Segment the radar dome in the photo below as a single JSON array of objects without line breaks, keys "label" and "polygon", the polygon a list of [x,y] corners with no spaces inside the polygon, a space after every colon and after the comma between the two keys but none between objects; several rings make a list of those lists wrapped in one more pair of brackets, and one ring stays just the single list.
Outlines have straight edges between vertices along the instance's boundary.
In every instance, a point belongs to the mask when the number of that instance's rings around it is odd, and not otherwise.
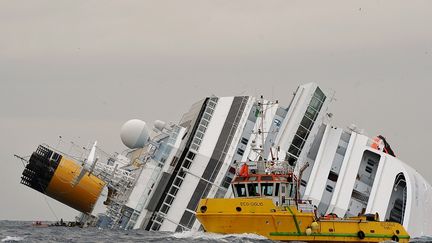
[{"label": "radar dome", "polygon": [[122,141],[124,145],[131,149],[140,148],[144,147],[144,145],[148,142],[149,138],[149,134],[147,126],[145,122],[141,120],[136,119],[132,119],[123,124],[120,135]]},{"label": "radar dome", "polygon": [[160,131],[163,131],[164,127],[165,129],[166,124],[165,122],[160,120],[156,120],[154,123],[154,128]]}]

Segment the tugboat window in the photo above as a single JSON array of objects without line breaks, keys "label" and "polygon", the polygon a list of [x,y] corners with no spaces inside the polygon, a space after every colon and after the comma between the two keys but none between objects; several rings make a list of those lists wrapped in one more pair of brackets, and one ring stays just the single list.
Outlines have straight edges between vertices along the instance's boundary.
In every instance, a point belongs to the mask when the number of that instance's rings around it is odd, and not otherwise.
[{"label": "tugboat window", "polygon": [[249,183],[248,185],[247,183],[248,191],[249,196],[260,196],[259,191],[258,183]]},{"label": "tugboat window", "polygon": [[276,183],[275,188],[275,196],[279,196],[279,191],[280,183]]},{"label": "tugboat window", "polygon": [[239,197],[246,197],[246,191],[245,184],[236,184],[238,185],[234,185],[237,193],[238,198]]},{"label": "tugboat window", "polygon": [[293,190],[293,184],[291,183],[290,182],[287,186],[287,193],[290,198],[293,198],[294,196],[294,191],[296,190]]},{"label": "tugboat window", "polygon": [[262,183],[261,185],[261,189],[262,195],[268,196],[272,196],[273,194],[273,183]]}]

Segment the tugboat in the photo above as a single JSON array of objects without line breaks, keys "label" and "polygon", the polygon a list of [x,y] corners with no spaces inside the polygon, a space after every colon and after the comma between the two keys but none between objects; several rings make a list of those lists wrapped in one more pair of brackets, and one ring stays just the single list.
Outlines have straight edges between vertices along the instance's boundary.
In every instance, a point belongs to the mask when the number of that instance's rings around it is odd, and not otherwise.
[{"label": "tugboat", "polygon": [[340,218],[333,214],[317,217],[317,207],[308,200],[300,200],[299,190],[302,171],[306,168],[307,164],[294,174],[294,168],[289,166],[282,161],[278,162],[261,161],[243,163],[231,184],[235,198],[227,198],[201,199],[197,209],[196,216],[207,232],[226,234],[253,233],[264,236],[272,240],[285,241],[330,242],[379,242],[391,240],[398,242],[409,242],[410,236],[400,223],[379,221],[378,213],[360,215],[356,217]]}]

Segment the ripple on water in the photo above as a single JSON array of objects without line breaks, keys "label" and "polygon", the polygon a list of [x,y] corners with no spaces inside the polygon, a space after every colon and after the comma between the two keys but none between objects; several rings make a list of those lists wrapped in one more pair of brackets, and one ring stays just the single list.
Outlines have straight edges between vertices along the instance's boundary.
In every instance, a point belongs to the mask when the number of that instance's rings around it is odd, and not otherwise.
[{"label": "ripple on water", "polygon": [[[78,228],[56,227],[44,227],[46,228],[32,227],[32,222],[18,221],[0,221],[0,236],[1,242],[90,242],[173,242],[177,243],[211,242],[242,243],[244,242],[253,243],[258,242],[262,243],[273,242],[262,236],[254,234],[232,234],[226,235],[210,233],[206,233],[201,231],[188,231],[176,233],[168,232],[150,232],[143,230],[113,230],[93,228],[88,228],[82,229]],[[428,236],[414,238],[409,242],[418,243],[432,242],[432,237]]]}]

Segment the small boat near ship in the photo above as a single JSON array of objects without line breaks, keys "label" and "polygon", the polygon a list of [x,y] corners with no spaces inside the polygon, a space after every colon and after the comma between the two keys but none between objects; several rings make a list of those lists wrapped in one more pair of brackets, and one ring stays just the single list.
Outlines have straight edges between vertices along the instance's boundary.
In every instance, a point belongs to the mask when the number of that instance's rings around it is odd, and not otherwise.
[{"label": "small boat near ship", "polygon": [[46,227],[79,227],[81,228],[85,226],[80,223],[81,222],[73,221],[63,221],[63,219],[59,220],[61,221],[58,221],[51,223],[40,221],[34,221],[32,224],[33,227],[43,228]]},{"label": "small boat near ship", "polygon": [[40,221],[34,221],[32,224],[33,227],[39,227],[41,228],[47,227],[51,226],[47,223]]},{"label": "small boat near ship", "polygon": [[379,213],[360,215],[355,217],[341,218],[334,214],[330,214],[322,217],[317,216],[317,207],[309,200],[299,200],[298,179],[291,170],[284,173],[279,170],[273,174],[272,166],[276,163],[272,162],[260,162],[265,166],[255,166],[261,168],[266,167],[267,173],[256,173],[254,169],[249,173],[248,164],[244,163],[231,185],[234,193],[234,198],[210,198],[201,200],[196,213],[196,217],[201,223],[205,231],[214,233],[227,234],[256,233],[272,240],[285,241],[330,242],[379,242],[391,240],[398,242],[409,242],[410,236],[400,223],[379,221]]}]

